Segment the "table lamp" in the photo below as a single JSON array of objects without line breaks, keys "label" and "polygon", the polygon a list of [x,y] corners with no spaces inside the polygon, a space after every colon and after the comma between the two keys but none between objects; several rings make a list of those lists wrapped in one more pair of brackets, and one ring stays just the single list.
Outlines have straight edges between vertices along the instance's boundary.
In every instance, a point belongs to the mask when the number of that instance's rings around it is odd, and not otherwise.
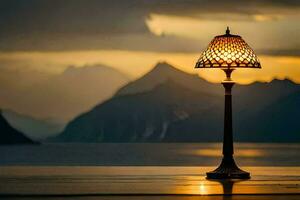
[{"label": "table lamp", "polygon": [[206,173],[208,179],[246,179],[250,178],[250,173],[242,170],[237,166],[235,162],[233,157],[234,151],[233,146],[232,113],[232,97],[231,92],[232,88],[235,83],[231,78],[231,74],[235,69],[242,68],[261,68],[260,62],[257,57],[247,43],[239,36],[230,34],[229,28],[227,26],[226,34],[217,36],[212,40],[208,47],[201,55],[199,59],[196,64],[195,68],[219,68],[223,70],[226,74],[226,79],[222,83],[225,89],[225,101],[224,124],[223,149],[223,158],[221,163],[219,167],[213,171]]}]

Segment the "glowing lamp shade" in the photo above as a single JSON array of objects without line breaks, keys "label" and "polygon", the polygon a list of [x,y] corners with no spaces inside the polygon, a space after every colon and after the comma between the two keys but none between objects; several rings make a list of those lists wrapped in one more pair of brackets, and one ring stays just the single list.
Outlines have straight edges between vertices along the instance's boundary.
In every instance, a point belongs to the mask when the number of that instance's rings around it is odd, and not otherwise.
[{"label": "glowing lamp shade", "polygon": [[211,41],[208,47],[201,55],[197,63],[196,64],[195,68],[261,68],[260,62],[254,52],[246,42],[239,36],[230,34],[229,29],[226,29],[226,34],[217,36]]}]

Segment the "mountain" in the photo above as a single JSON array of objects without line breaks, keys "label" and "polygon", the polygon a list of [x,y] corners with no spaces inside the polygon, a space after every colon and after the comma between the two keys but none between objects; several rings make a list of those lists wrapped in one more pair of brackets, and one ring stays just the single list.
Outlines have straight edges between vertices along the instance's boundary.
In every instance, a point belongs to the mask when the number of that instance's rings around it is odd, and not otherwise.
[{"label": "mountain", "polygon": [[233,89],[233,102],[236,109],[243,108],[242,112],[247,111],[257,112],[257,111],[262,109],[267,106],[280,99],[296,92],[300,90],[300,85],[296,84],[288,79],[281,80],[275,79],[268,83],[257,82],[247,85],[235,85]]},{"label": "mountain", "polygon": [[72,66],[67,67],[62,73],[54,74],[43,72],[38,72],[35,70],[29,68],[19,69],[10,68],[5,71],[2,70],[0,76],[0,107],[12,110],[37,119],[52,119],[57,122],[62,123],[66,123],[81,113],[86,111],[98,104],[112,97],[118,89],[129,82],[129,77],[115,69],[99,64],[76,67]]},{"label": "mountain", "polygon": [[[196,124],[203,129],[203,138],[209,138],[212,132],[204,132],[205,128],[210,123],[210,119],[215,118],[221,118],[218,113],[210,111],[214,108],[219,108],[220,103],[218,98],[214,95],[196,92],[186,88],[171,80],[170,79],[149,91],[131,95],[118,96],[94,108],[92,111],[82,115],[71,122],[60,136],[56,140],[66,142],[154,142],[162,141],[166,139],[172,126],[200,113],[207,117]],[[196,102],[210,102],[209,107],[208,105]],[[220,130],[216,130],[217,134]]]},{"label": "mountain", "polygon": [[30,116],[25,115],[9,110],[3,110],[2,113],[3,116],[12,127],[23,133],[28,137],[36,141],[40,141],[46,138],[59,134],[63,129],[65,125],[59,122],[57,122],[50,120],[42,120],[36,119]]},{"label": "mountain", "polygon": [[203,79],[200,79],[198,75],[189,74],[182,71],[176,68],[165,62],[159,62],[153,69],[137,80],[129,83],[121,88],[117,91],[116,96],[119,96],[129,94],[135,94],[141,92],[149,91],[158,85],[168,80],[171,80],[189,89],[196,91],[210,93],[219,95],[223,95],[223,89],[216,84],[212,84],[208,82]]},{"label": "mountain", "polygon": [[11,127],[10,125],[5,119],[2,115],[1,111],[0,114],[0,145],[13,144],[32,144],[36,143],[34,142],[25,136],[20,132]]},{"label": "mountain", "polygon": [[245,126],[242,128],[240,127],[238,128],[243,130],[242,134],[239,137],[243,140],[252,141],[256,141],[256,138],[260,138],[260,141],[265,142],[300,142],[300,126],[299,122],[300,116],[300,111],[299,107],[300,103],[300,90],[295,92],[283,97],[268,105],[263,109],[259,112],[255,113],[251,115],[245,120],[240,123],[240,126]]},{"label": "mountain", "polygon": [[[79,116],[69,123],[64,131],[53,140],[60,142],[205,142],[209,141],[214,142],[221,141],[223,132],[224,90],[221,84],[210,83],[196,76],[181,71],[165,63],[159,63],[155,68],[141,78],[120,89],[113,98],[97,106],[90,111]],[[233,95],[233,110],[235,141],[250,141],[261,142],[300,141],[300,137],[294,136],[298,129],[297,123],[289,123],[298,119],[298,108],[300,103],[297,95],[300,90],[300,86],[288,80],[274,80],[269,83],[258,82],[248,85],[235,85]],[[272,137],[273,131],[276,135],[278,126],[280,131],[284,131],[284,139]],[[280,117],[281,110],[287,110],[284,116]],[[285,126],[293,126],[288,128]]]}]

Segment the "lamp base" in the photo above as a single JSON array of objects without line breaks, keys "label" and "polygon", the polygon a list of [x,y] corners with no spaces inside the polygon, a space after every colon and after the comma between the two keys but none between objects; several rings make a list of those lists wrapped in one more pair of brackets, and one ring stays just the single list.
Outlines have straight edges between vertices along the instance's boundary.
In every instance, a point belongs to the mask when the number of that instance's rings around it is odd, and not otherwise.
[{"label": "lamp base", "polygon": [[236,165],[234,160],[233,157],[229,157],[229,158],[224,157],[222,160],[222,162],[218,168],[213,171],[209,172],[206,173],[207,177],[207,179],[249,179],[250,177],[250,173],[242,170]]}]

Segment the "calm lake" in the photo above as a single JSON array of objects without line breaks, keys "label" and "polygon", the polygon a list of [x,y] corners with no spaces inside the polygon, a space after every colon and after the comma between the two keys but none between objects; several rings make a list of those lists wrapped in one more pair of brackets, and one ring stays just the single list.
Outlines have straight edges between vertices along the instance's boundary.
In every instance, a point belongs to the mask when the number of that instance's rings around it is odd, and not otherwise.
[{"label": "calm lake", "polygon": [[[0,165],[4,166],[17,165],[56,166],[54,165],[65,166],[149,166],[214,166],[218,164],[220,160],[222,147],[220,143],[133,143],[98,143],[96,144],[52,144],[30,145],[0,146]],[[300,166],[300,144],[296,143],[291,144],[257,143],[237,143],[235,146],[235,156],[239,165],[250,166]]]},{"label": "calm lake", "polygon": [[[56,144],[0,146],[0,199],[19,200],[42,200],[47,199],[55,200],[59,199],[98,200],[102,199],[111,200],[155,199],[164,200],[176,199],[181,200],[210,199],[287,199],[284,195],[271,195],[276,193],[293,194],[298,194],[299,190],[300,154],[300,144],[277,144],[239,143],[235,145],[237,162],[242,168],[251,172],[252,177],[250,181],[236,183],[232,182],[221,183],[205,180],[205,172],[212,170],[219,164],[221,156],[221,143],[195,143],[191,144],[183,143],[160,144],[156,143],[123,144],[100,144]],[[242,194],[242,196],[215,196],[213,195],[224,193],[229,194]],[[299,195],[290,196],[289,199],[300,199]],[[204,195],[209,194],[214,196],[190,196],[199,194]],[[271,196],[258,196],[257,194],[268,194]]]}]

